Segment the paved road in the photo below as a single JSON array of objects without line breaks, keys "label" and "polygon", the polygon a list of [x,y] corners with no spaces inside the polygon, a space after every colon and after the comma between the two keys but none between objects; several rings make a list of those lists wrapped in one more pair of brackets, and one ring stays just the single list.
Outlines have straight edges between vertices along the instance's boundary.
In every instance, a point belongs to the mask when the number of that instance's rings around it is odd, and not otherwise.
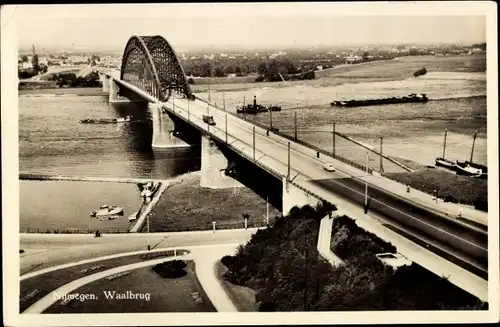
[{"label": "paved road", "polygon": [[[317,158],[315,152],[294,144],[290,152],[291,172],[290,176],[293,181],[311,191],[318,187],[327,193],[327,199],[340,195],[358,205],[364,206],[365,178],[369,180],[369,192],[372,196],[371,205],[372,210],[394,225],[404,225],[411,233],[410,237],[419,242],[438,244],[435,250],[483,277],[487,274],[487,232],[466,225],[444,215],[439,206],[427,200],[424,204],[415,201],[413,193],[412,197],[396,192],[392,181],[386,181],[383,177],[373,176],[352,167],[346,167],[335,160],[324,156]],[[271,133],[269,137],[264,130],[255,126],[255,140],[253,125],[234,116],[209,106],[201,101],[189,102],[176,100],[173,104],[171,99],[166,105],[169,110],[222,140],[226,140],[226,130],[228,144],[253,158],[253,146],[255,142],[255,158],[258,163],[284,175],[287,173],[288,153],[287,141]],[[204,114],[213,115],[216,126],[209,126],[201,120]],[[325,162],[334,162],[338,172],[327,172],[322,168]],[[384,190],[386,184],[390,185],[390,191]],[[405,188],[402,184],[400,192]]]},{"label": "paved road", "polygon": [[148,239],[152,248],[177,247],[200,245],[242,243],[248,241],[256,229],[252,228],[247,230],[221,230],[214,233],[210,231],[170,233],[154,233],[149,236],[141,233],[135,234],[105,234],[99,239],[90,234],[66,235],[60,234],[20,234],[20,248],[26,251],[20,258],[20,271],[21,275],[55,266],[97,257],[147,249]]},{"label": "paved road", "polygon": [[[369,205],[369,213],[373,212],[381,216],[384,220],[397,226],[403,226],[415,236],[423,240],[430,239],[442,250],[455,258],[465,262],[487,275],[487,259],[488,253],[487,249],[488,237],[487,233],[446,217],[434,212],[420,208],[404,199],[393,196],[380,188],[369,186],[368,193],[372,198]],[[325,179],[309,181],[323,189],[339,195],[360,206],[364,206],[365,198],[365,184],[353,178],[339,178],[335,179]]]}]

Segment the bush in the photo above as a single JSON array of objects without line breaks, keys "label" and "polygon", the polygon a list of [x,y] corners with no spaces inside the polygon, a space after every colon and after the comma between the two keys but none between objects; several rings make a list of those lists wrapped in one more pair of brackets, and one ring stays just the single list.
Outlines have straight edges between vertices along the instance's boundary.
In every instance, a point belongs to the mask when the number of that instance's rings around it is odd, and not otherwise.
[{"label": "bush", "polygon": [[235,262],[235,258],[232,256],[227,255],[221,258],[221,262],[225,267],[230,268],[233,263]]},{"label": "bush", "polygon": [[264,77],[261,75],[259,76],[256,78],[255,77],[255,82],[263,82],[264,81]]},{"label": "bush", "polygon": [[188,273],[184,270],[187,266],[185,262],[181,260],[175,260],[171,261],[165,262],[155,265],[152,269],[163,278],[179,278],[184,276]]},{"label": "bush", "polygon": [[195,84],[194,79],[192,78],[188,78],[187,83],[190,84]]},{"label": "bush", "polygon": [[474,202],[474,208],[478,210],[485,211],[483,212],[488,212],[488,200],[486,199],[476,199]]}]

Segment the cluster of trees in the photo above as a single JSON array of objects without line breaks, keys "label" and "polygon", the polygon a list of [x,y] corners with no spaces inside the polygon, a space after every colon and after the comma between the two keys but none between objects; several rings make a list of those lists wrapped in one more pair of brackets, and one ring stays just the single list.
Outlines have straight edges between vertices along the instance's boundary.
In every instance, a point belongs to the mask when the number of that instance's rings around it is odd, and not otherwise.
[{"label": "cluster of trees", "polygon": [[169,261],[158,264],[153,266],[152,269],[156,273],[163,278],[180,278],[186,276],[187,272],[184,270],[187,266],[185,262],[181,260],[172,260],[174,261]]},{"label": "cluster of trees", "polygon": [[[48,69],[47,65],[41,64],[39,63],[39,59],[37,54],[34,54],[32,58],[32,63],[31,68],[25,69],[19,69],[18,71],[18,75],[20,79],[29,78],[33,76],[37,75],[41,73],[46,73]],[[21,56],[21,62],[23,63],[28,62],[28,58],[26,55],[22,55],[24,56]]]},{"label": "cluster of trees", "polygon": [[[284,58],[279,59],[271,59],[267,60],[261,59],[244,59],[222,60],[187,60],[182,63],[187,76],[206,77],[224,77],[234,73],[237,76],[246,76],[249,74],[257,74],[263,76],[267,79],[268,76],[291,75],[303,73],[304,69],[302,69],[297,61]],[[315,68],[311,65],[311,70]]]},{"label": "cluster of trees", "polygon": [[256,309],[260,311],[303,311],[382,310],[484,309],[488,306],[442,278],[435,275],[415,264],[400,268],[395,273],[391,267],[383,264],[374,254],[384,252],[396,252],[395,247],[358,227],[353,220],[345,216],[335,218],[332,236],[332,246],[344,264],[334,267],[320,257],[316,249],[320,219],[333,209],[321,205],[316,208],[308,206],[293,209],[287,217],[277,218],[273,226],[267,229],[258,231],[245,246],[241,246],[235,256],[224,256],[221,261],[228,269],[223,278],[235,284],[250,287],[256,290]]},{"label": "cluster of trees", "polygon": [[101,86],[101,81],[100,83],[99,74],[95,71],[90,72],[90,73],[77,77],[75,73],[70,73],[66,72],[58,73],[51,74],[47,79],[51,81],[56,81],[56,87],[97,87]]}]

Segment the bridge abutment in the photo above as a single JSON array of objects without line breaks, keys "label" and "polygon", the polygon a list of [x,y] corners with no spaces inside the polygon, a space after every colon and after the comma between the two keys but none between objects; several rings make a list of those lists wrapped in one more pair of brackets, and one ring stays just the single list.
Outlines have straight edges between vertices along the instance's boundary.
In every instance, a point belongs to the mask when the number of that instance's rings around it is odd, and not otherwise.
[{"label": "bridge abutment", "polygon": [[100,74],[100,80],[102,84],[102,88],[103,92],[109,92],[109,84],[110,82],[108,77],[104,74]]},{"label": "bridge abutment", "polygon": [[311,194],[305,191],[290,183],[289,182],[287,187],[287,182],[286,177],[283,177],[282,182],[283,186],[282,199],[283,203],[282,208],[282,212],[283,216],[288,215],[290,211],[294,206],[301,207],[305,205],[310,205],[314,207],[321,201],[315,197]]},{"label": "bridge abutment", "polygon": [[225,170],[228,166],[229,162],[226,156],[221,152],[216,143],[212,140],[210,136],[202,134],[201,147],[201,173],[200,186],[203,187],[215,189],[239,187],[245,187],[244,185],[231,177],[225,174]]},{"label": "bridge abutment", "polygon": [[162,103],[149,103],[148,108],[151,113],[153,125],[153,130],[152,147],[157,148],[183,148],[190,147],[190,144],[187,143],[174,135],[175,125],[174,123],[167,114],[163,112]]}]

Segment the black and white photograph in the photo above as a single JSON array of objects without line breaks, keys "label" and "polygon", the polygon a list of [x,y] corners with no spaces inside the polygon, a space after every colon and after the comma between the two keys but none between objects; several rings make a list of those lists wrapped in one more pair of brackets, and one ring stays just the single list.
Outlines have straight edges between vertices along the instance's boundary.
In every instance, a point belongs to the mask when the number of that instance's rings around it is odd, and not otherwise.
[{"label": "black and white photograph", "polygon": [[497,11],[495,2],[416,2],[319,2],[6,5],[1,8],[2,40],[2,202],[4,317],[5,326],[292,324],[478,322],[499,322],[498,120]]}]

